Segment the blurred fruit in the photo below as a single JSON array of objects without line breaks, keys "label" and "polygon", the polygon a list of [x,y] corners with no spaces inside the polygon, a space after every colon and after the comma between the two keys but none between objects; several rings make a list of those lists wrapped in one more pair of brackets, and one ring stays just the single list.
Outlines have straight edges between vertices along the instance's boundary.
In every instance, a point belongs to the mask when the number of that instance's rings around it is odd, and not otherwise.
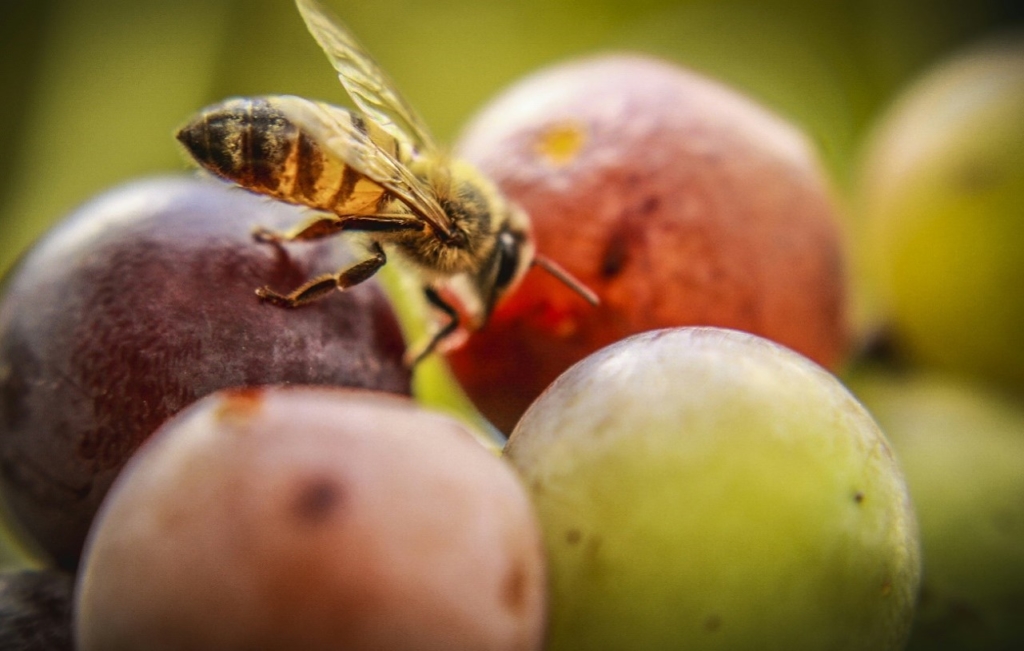
[{"label": "blurred fruit", "polygon": [[65,572],[47,570],[25,570],[0,574],[0,649],[7,651],[69,651],[73,650],[71,624],[73,577]]},{"label": "blurred fruit", "polygon": [[7,502],[24,529],[62,566],[75,567],[91,519],[111,482],[136,447],[171,414],[217,388],[278,383],[346,385],[409,393],[410,376],[401,359],[405,347],[397,323],[381,290],[371,283],[301,309],[286,310],[260,303],[253,290],[265,284],[284,289],[294,287],[316,273],[335,269],[354,259],[335,243],[282,248],[253,242],[253,226],[285,227],[302,218],[297,210],[210,182],[185,177],[147,180],[120,187],[87,204],[40,242],[8,277],[0,309],[0,473]]},{"label": "blurred fruit", "polygon": [[315,649],[524,650],[540,648],[545,616],[545,572],[541,538],[529,499],[511,468],[481,446],[461,424],[396,397],[362,391],[315,388],[226,391],[208,397],[169,422],[141,449],[115,484],[91,532],[82,567],[76,603],[76,639],[82,651],[151,648],[156,639],[165,650]]},{"label": "blurred fruit", "polygon": [[462,139],[457,152],[476,164],[532,215],[539,251],[554,258],[600,295],[602,305],[596,310],[551,277],[537,270],[498,308],[487,327],[449,357],[455,372],[478,407],[500,428],[508,432],[531,401],[566,368],[595,350],[630,334],[661,327],[692,324],[718,325],[753,332],[783,343],[830,367],[841,362],[847,341],[842,243],[827,182],[808,143],[799,131],[737,93],[693,73],[649,58],[609,55],[562,65],[529,77],[498,98],[475,119]]},{"label": "blurred fruit", "polygon": [[560,377],[527,412],[511,436],[506,450],[532,493],[546,537],[551,585],[550,649],[748,649],[897,651],[906,642],[919,582],[919,551],[914,518],[898,465],[871,417],[831,375],[797,354],[758,337],[717,328],[679,328],[636,335],[593,354]]},{"label": "blurred fruit", "polygon": [[1024,235],[1024,36],[1014,40],[990,43],[946,60],[908,89],[882,119],[867,146],[863,172],[866,267],[873,272],[883,319],[887,320],[900,344],[914,362],[996,380],[1024,390],[1024,255],[1020,254]]},{"label": "blurred fruit", "polygon": [[875,371],[853,377],[851,387],[884,427],[901,462],[919,520],[924,570],[920,605],[908,648],[915,651],[1005,651],[1024,647],[1024,408],[967,383],[929,375],[895,376]]}]

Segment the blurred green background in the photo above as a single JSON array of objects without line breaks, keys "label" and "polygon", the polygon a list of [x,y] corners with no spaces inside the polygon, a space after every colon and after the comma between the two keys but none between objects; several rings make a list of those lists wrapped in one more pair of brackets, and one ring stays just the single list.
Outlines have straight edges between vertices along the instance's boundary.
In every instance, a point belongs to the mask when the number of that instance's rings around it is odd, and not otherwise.
[{"label": "blurred green background", "polygon": [[[518,2],[483,2],[479,0],[334,0],[327,3],[354,30],[442,139],[452,141],[467,118],[503,87],[531,71],[569,57],[610,50],[634,50],[659,55],[712,75],[743,89],[808,130],[841,189],[848,187],[859,140],[872,120],[907,81],[952,50],[1022,22],[1024,11],[1012,0],[522,0]],[[291,93],[346,104],[331,69],[304,28],[290,0],[5,0],[0,6],[0,242],[0,271],[54,221],[95,193],[135,176],[188,169],[171,133],[198,108],[231,95]]]}]

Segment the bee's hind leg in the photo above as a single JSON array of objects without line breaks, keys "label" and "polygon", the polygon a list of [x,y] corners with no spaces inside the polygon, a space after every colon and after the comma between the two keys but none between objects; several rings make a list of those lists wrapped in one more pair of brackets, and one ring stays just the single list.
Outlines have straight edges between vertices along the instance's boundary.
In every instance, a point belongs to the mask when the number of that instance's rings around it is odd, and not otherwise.
[{"label": "bee's hind leg", "polygon": [[388,260],[380,244],[374,242],[371,246],[372,257],[342,270],[335,274],[328,274],[314,278],[287,294],[281,294],[267,287],[257,288],[256,293],[262,300],[278,306],[293,308],[318,300],[335,290],[343,290],[363,282],[373,276]]}]

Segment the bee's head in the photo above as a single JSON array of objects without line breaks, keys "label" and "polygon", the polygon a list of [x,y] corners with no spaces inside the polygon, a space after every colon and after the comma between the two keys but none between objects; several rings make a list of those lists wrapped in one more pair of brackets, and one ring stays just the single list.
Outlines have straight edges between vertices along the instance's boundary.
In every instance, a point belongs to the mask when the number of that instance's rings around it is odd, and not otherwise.
[{"label": "bee's head", "polygon": [[600,303],[596,294],[556,263],[537,252],[529,217],[519,207],[509,206],[498,224],[493,248],[486,262],[475,276],[462,277],[473,285],[471,295],[477,299],[472,302],[474,309],[470,309],[472,329],[478,329],[488,321],[497,303],[506,295],[517,287],[532,265],[536,265],[556,278],[592,305]]},{"label": "bee's head", "polygon": [[475,326],[481,327],[489,318],[498,301],[517,286],[531,266],[537,265],[560,281],[592,305],[599,305],[599,298],[595,293],[555,262],[537,252],[529,219],[525,213],[516,208],[511,208],[508,219],[502,222],[497,234],[494,251],[476,279],[478,294],[483,302],[482,321]]},{"label": "bee's head", "polygon": [[518,284],[534,261],[536,251],[528,219],[523,211],[511,207],[508,219],[504,220],[498,230],[494,251],[487,265],[482,268],[478,283],[484,303],[484,321],[488,319],[498,301]]}]

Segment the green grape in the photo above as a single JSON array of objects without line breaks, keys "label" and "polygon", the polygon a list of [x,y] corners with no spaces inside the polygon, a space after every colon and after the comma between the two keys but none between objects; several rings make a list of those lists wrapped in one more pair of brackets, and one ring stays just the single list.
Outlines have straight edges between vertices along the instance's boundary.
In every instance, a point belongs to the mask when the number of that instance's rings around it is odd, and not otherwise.
[{"label": "green grape", "polygon": [[790,350],[749,334],[713,328],[680,328],[640,334],[603,349],[568,370],[531,406],[511,436],[506,452],[532,491],[545,534],[551,575],[550,649],[662,649],[898,651],[903,648],[913,615],[920,573],[916,524],[900,469],[885,439],[865,409],[829,373]]}]

